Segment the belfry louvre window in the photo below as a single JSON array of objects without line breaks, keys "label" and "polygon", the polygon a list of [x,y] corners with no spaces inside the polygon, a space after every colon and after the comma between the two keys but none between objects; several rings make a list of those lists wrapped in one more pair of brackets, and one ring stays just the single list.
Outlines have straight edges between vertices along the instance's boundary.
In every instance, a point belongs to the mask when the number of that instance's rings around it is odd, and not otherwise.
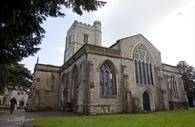
[{"label": "belfry louvre window", "polygon": [[83,34],[83,41],[84,43],[88,43],[88,34]]},{"label": "belfry louvre window", "polygon": [[134,59],[135,73],[136,83],[138,84],[149,85],[153,85],[153,69],[151,61],[150,55],[146,48],[143,44],[138,44],[134,50]]},{"label": "belfry louvre window", "polygon": [[116,88],[115,77],[115,73],[113,65],[108,61],[105,61],[107,62],[103,62],[105,63],[101,65],[100,70],[100,96],[109,96],[116,95]]}]

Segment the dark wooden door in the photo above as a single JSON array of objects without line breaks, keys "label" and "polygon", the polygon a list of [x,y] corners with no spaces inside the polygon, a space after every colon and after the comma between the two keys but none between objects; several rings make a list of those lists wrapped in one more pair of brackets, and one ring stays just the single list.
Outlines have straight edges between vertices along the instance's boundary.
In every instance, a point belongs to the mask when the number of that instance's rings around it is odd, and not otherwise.
[{"label": "dark wooden door", "polygon": [[149,94],[146,92],[144,92],[143,95],[143,107],[145,111],[150,111],[150,101]]}]

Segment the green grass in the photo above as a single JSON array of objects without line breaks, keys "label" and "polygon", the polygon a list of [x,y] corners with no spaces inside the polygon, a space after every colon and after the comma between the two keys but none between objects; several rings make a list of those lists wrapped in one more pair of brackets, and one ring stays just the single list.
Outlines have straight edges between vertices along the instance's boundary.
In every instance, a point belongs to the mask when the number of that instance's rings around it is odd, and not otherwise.
[{"label": "green grass", "polygon": [[62,117],[52,117],[35,119],[32,124],[36,127],[195,127],[195,109],[190,109],[188,110],[175,111],[167,112],[158,112],[146,114],[124,114],[106,115],[86,116],[82,116]]}]

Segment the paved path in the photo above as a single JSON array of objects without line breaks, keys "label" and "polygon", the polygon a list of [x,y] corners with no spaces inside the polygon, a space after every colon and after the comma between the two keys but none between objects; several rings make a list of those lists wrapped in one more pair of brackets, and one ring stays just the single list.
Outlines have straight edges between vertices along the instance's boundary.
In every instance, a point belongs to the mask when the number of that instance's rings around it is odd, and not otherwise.
[{"label": "paved path", "polygon": [[12,114],[10,114],[9,111],[0,111],[0,127],[33,127],[32,122],[35,118],[46,117],[51,117],[60,116],[62,117],[75,115],[72,113],[65,112],[59,111],[51,111],[35,112],[26,112],[22,109],[19,110],[17,110]]},{"label": "paved path", "polygon": [[17,110],[12,114],[11,115],[9,111],[0,111],[0,127],[23,127],[23,125],[25,118],[25,111],[22,109],[18,110]]}]

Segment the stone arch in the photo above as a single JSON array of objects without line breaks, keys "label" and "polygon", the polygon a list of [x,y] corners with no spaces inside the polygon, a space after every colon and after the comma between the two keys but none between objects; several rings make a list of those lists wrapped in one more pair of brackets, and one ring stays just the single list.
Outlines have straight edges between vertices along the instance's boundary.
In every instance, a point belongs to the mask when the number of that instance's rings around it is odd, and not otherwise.
[{"label": "stone arch", "polygon": [[100,70],[101,65],[105,63],[109,63],[113,65],[112,66],[116,74],[118,73],[118,70],[116,66],[111,60],[107,59],[102,62],[100,63],[99,64],[97,68],[98,73]]},{"label": "stone arch", "polygon": [[149,95],[147,91],[146,91],[142,94],[143,106],[143,110],[146,111],[150,111],[151,109],[150,103],[150,99]]},{"label": "stone arch", "polygon": [[[141,100],[142,104],[141,102],[142,106],[142,110],[145,111],[155,111],[155,107],[154,98],[153,94],[149,88],[143,88],[142,92],[141,93]],[[144,97],[148,98],[145,96],[148,96],[149,100],[148,101],[150,108],[149,106],[149,110],[145,109],[145,107],[144,103],[148,103],[143,101],[147,101],[148,100],[144,100]]]},{"label": "stone arch", "polygon": [[[147,58],[148,56],[150,61],[148,62],[152,63],[153,59],[152,61],[152,56],[150,52],[147,47],[143,44],[141,43],[139,43],[135,45],[132,51],[133,57],[131,58],[135,59],[136,53],[136,52],[141,52],[146,54],[141,54],[139,55],[145,55],[145,56],[144,60],[145,58],[147,62]],[[139,56],[141,57],[143,56]],[[138,50],[139,50],[140,51],[138,51]]]}]

